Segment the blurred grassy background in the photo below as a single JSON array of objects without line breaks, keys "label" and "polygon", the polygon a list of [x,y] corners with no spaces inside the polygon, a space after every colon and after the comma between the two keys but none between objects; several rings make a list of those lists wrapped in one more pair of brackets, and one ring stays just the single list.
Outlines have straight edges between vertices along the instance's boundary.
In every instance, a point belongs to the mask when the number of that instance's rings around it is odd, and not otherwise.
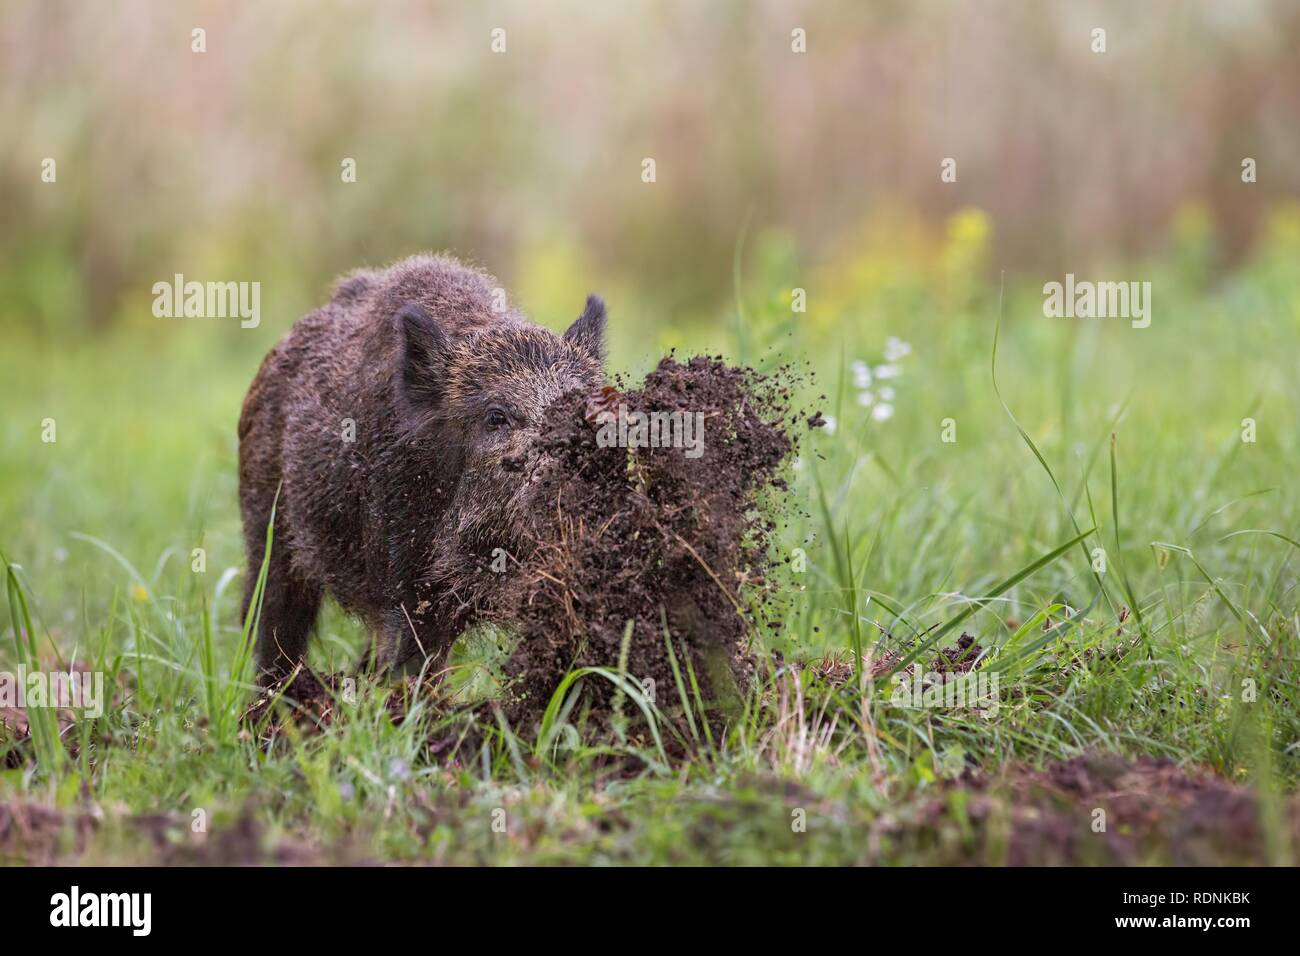
[{"label": "blurred grassy background", "polygon": [[[262,281],[267,324],[252,336],[222,328],[209,347],[259,352],[322,297],[332,276],[363,263],[379,264],[421,249],[447,248],[490,267],[541,320],[557,323],[577,310],[588,285],[603,288],[638,346],[654,347],[718,319],[733,296],[732,258],[739,235],[777,232],[791,243],[791,268],[831,261],[866,228],[918,253],[916,232],[974,206],[994,224],[983,269],[1055,274],[1156,253],[1192,202],[1213,238],[1201,264],[1209,273],[1241,261],[1258,240],[1270,208],[1300,188],[1300,7],[1286,0],[1107,2],[892,0],[881,2],[385,3],[381,13],[365,2],[98,4],[10,0],[0,11],[0,114],[6,148],[0,158],[0,329],[48,335],[63,349],[89,332],[130,328],[181,339],[204,334],[188,323],[165,329],[148,311],[150,285],[173,274]],[[1243,186],[1239,166],[1246,155],[1259,162],[1259,182]],[[942,158],[958,159],[957,183],[939,183]],[[39,181],[44,157],[58,161],[58,184]],[[791,53],[791,29],[807,30],[807,54]],[[641,183],[642,158],[656,158],[658,182]],[[1092,53],[1090,30],[1107,28],[1107,52]],[[207,53],[191,52],[191,29],[206,29]],[[357,182],[341,182],[342,159],[357,160]],[[506,30],[506,53],[491,53],[491,30]]]}]

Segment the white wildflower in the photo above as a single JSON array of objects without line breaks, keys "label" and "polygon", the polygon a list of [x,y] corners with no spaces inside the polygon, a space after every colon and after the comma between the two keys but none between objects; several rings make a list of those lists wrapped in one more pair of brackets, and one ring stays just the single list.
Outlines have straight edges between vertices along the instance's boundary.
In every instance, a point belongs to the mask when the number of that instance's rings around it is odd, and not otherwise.
[{"label": "white wildflower", "polygon": [[912,350],[911,344],[902,340],[895,336],[889,336],[886,341],[884,352],[884,356],[887,362],[895,362],[907,355],[911,354]]}]

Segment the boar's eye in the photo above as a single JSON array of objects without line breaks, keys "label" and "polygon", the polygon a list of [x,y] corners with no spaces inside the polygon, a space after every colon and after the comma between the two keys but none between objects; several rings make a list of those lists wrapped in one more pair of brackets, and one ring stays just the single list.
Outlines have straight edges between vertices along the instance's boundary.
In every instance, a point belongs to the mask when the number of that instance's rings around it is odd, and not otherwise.
[{"label": "boar's eye", "polygon": [[485,428],[489,431],[494,431],[509,425],[509,418],[500,408],[492,408],[487,411],[484,421]]}]

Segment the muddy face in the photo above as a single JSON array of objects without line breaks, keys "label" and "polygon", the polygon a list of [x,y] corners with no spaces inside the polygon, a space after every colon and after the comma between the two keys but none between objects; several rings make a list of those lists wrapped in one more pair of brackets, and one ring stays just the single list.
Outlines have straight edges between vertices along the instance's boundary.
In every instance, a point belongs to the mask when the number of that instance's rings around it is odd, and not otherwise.
[{"label": "muddy face", "polygon": [[604,303],[591,296],[583,313],[561,337],[540,327],[517,321],[481,328],[452,340],[425,310],[405,309],[396,317],[400,334],[398,410],[412,432],[415,454],[430,449],[429,466],[415,469],[430,483],[426,497],[439,503],[441,517],[428,544],[425,580],[453,593],[469,589],[475,571],[484,569],[500,549],[514,556],[531,539],[528,516],[546,463],[539,449],[544,412],[565,394],[598,387],[603,379]]},{"label": "muddy face", "polygon": [[449,366],[447,423],[464,455],[444,527],[462,553],[486,554],[500,547],[513,554],[529,542],[533,499],[539,491],[548,460],[540,448],[545,411],[556,401],[571,392],[596,390],[603,381],[599,361],[585,349],[539,328],[525,328],[487,331],[465,345],[464,359]]}]

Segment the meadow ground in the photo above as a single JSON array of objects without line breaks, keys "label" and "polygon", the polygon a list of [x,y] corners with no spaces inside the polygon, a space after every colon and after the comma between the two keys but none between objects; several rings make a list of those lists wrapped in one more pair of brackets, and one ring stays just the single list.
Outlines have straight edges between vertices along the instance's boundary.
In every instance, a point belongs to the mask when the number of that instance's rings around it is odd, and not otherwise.
[{"label": "meadow ground", "polygon": [[[804,276],[775,243],[739,276],[735,312],[680,343],[760,366],[807,358],[830,426],[808,436],[791,475],[798,508],[781,532],[795,569],[779,584],[787,626],[756,649],[781,655],[723,733],[714,734],[663,699],[653,727],[631,717],[609,729],[482,726],[483,744],[450,760],[444,705],[489,694],[503,636],[485,629],[462,640],[444,698],[406,700],[395,723],[386,688],[363,684],[316,733],[287,724],[270,741],[239,723],[251,691],[240,681],[242,553],[237,514],[235,418],[262,352],[230,343],[230,330],[173,328],[54,343],[13,336],[0,353],[5,408],[0,441],[0,549],[11,566],[0,669],[75,663],[106,674],[111,701],[100,718],[54,724],[48,711],[7,712],[0,773],[0,861],[381,861],[464,863],[613,863],[1292,862],[1300,837],[1300,619],[1297,614],[1300,310],[1300,214],[1281,212],[1252,261],[1211,280],[1193,227],[1157,261],[1122,265],[1111,274],[1153,282],[1152,324],[1043,317],[1043,277],[1007,276],[1004,296],[966,249],[981,220],[959,217],[934,250],[868,245]],[[999,678],[997,708],[900,706],[890,668],[913,655],[926,666],[942,653]],[[327,607],[312,654],[321,669],[340,670],[364,640],[358,624]],[[636,372],[654,364],[659,344],[635,340],[635,305],[613,300],[613,369]],[[791,312],[791,287],[808,289],[808,312]],[[266,319],[268,342],[292,319]]]}]

